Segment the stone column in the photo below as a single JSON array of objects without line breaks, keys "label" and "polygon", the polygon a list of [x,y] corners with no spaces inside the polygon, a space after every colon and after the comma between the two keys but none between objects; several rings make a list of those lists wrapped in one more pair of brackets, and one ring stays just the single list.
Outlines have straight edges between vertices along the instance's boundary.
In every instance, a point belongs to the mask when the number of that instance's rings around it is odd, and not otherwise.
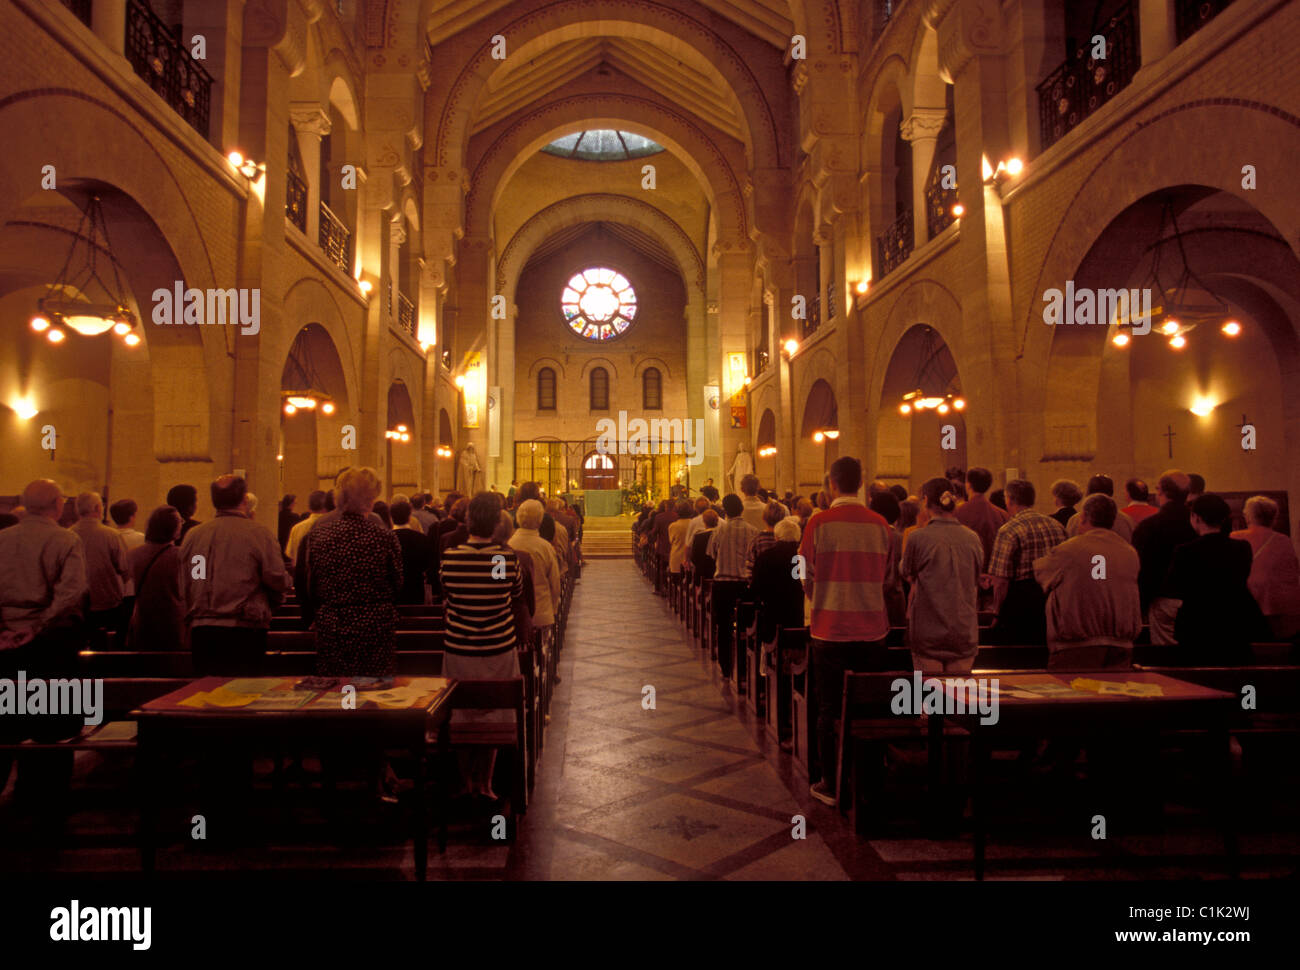
[{"label": "stone column", "polygon": [[1175,0],[1140,0],[1139,15],[1141,73],[1146,72],[1177,45]]},{"label": "stone column", "polygon": [[910,143],[912,162],[912,199],[914,247],[918,249],[928,241],[928,224],[926,198],[927,182],[939,135],[947,113],[944,107],[916,107],[910,116],[899,125],[902,137]]},{"label": "stone column", "polygon": [[319,239],[321,191],[320,178],[321,138],[331,132],[330,114],[316,102],[291,102],[290,107],[290,119],[294,129],[306,176],[308,190],[305,235],[315,245]]}]

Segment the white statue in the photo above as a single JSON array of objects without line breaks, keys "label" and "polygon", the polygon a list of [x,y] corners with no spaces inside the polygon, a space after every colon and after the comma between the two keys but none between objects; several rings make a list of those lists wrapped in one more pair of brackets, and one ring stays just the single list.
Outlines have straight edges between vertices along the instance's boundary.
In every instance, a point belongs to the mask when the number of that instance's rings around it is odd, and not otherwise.
[{"label": "white statue", "polygon": [[728,473],[732,480],[735,494],[741,495],[741,481],[747,475],[754,473],[754,463],[746,442],[742,440],[738,445],[738,449]]},{"label": "white statue", "polygon": [[471,497],[476,494],[479,489],[481,470],[474,445],[470,442],[466,444],[459,460],[458,486],[462,493]]}]

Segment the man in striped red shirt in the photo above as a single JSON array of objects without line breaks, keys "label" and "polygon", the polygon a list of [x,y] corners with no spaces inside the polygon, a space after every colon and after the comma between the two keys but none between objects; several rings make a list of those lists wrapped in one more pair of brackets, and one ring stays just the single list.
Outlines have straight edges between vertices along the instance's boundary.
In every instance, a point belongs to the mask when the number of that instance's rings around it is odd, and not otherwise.
[{"label": "man in striped red shirt", "polygon": [[866,670],[872,653],[881,648],[889,628],[884,590],[893,579],[889,553],[889,527],[884,517],[869,509],[856,497],[862,483],[862,468],[857,458],[841,457],[832,464],[829,474],[830,508],[810,518],[799,549],[805,567],[804,590],[811,603],[811,656],[817,715],[816,746],[823,779],[811,785],[810,794],[827,805],[835,805],[837,749],[834,723],[842,706],[845,670]]}]

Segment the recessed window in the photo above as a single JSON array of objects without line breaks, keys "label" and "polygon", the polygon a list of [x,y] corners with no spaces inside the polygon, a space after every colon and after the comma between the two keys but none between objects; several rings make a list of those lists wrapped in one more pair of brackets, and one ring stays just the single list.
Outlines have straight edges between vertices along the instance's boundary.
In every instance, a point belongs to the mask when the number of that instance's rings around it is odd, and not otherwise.
[{"label": "recessed window", "polygon": [[662,410],[662,380],[660,371],[656,368],[650,367],[643,372],[643,410]]},{"label": "recessed window", "polygon": [[546,367],[539,370],[537,382],[537,410],[542,411],[554,411],[556,407],[556,377],[555,372],[552,368]]},{"label": "recessed window", "polygon": [[589,380],[590,402],[590,410],[595,411],[609,410],[609,382],[608,373],[604,368],[598,367],[591,371]]},{"label": "recessed window", "polygon": [[561,157],[592,161],[615,161],[639,158],[663,151],[663,147],[649,139],[631,132],[609,129],[594,129],[568,134],[544,146],[542,151]]},{"label": "recessed window", "polygon": [[588,268],[572,277],[561,294],[561,309],[568,326],[581,337],[596,341],[607,340],[622,334],[632,324],[637,308],[636,295],[629,281],[621,274],[609,268]]}]

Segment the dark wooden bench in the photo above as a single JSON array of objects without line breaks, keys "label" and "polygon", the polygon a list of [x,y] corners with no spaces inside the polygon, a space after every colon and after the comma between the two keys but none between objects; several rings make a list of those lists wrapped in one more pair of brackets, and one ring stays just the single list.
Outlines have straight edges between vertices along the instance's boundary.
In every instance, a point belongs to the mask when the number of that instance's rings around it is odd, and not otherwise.
[{"label": "dark wooden bench", "polygon": [[[530,759],[528,753],[527,734],[529,721],[526,680],[523,676],[502,680],[462,680],[457,682],[453,699],[453,710],[508,710],[514,714],[513,722],[492,723],[452,722],[450,726],[450,742],[453,747],[486,747],[511,749],[512,760],[510,802],[512,816],[526,813],[529,790]],[[510,825],[509,830],[510,841],[514,841],[517,825]]]}]

